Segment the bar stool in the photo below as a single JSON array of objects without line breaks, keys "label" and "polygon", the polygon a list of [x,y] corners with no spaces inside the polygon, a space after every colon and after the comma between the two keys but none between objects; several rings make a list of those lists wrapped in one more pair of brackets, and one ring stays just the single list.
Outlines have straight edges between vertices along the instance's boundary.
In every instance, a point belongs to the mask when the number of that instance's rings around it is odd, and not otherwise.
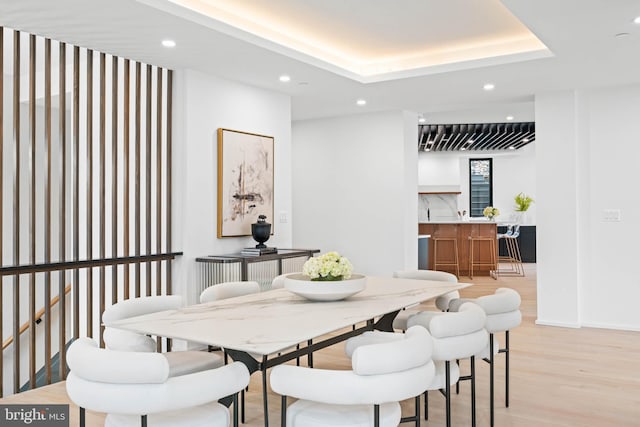
[{"label": "bar stool", "polygon": [[[470,246],[469,265],[469,277],[473,280],[473,275],[474,267],[490,266],[492,272],[496,270],[496,252],[495,238],[488,236],[475,236],[471,235],[468,237]],[[474,253],[474,243],[478,242],[478,253],[480,253],[480,244],[484,242],[488,243],[488,248],[490,256],[489,261],[482,261],[481,259],[475,260]],[[497,280],[495,276],[491,274],[492,277]]]},{"label": "bar stool", "polygon": [[521,253],[519,247],[518,239],[520,232],[520,226],[516,224],[515,226],[508,226],[508,231],[504,234],[498,234],[498,239],[504,239],[507,252],[507,256],[498,256],[498,260],[507,262],[511,264],[511,268],[506,270],[499,268],[495,270],[496,275],[510,276],[523,276],[525,275],[521,257]]},{"label": "bar stool", "polygon": [[[434,252],[433,259],[433,270],[438,270],[439,265],[440,266],[450,267],[455,266],[456,276],[458,279],[460,276],[459,267],[458,252],[457,237],[436,236],[432,237],[433,243]],[[439,248],[439,243],[443,242],[452,242],[454,254],[453,260],[443,260],[439,261],[439,255],[442,255],[438,248]]]}]

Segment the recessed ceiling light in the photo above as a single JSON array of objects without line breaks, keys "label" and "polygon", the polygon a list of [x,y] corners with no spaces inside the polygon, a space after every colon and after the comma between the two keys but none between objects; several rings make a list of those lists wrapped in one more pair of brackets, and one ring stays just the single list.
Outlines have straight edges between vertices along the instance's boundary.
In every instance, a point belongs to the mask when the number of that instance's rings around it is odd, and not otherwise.
[{"label": "recessed ceiling light", "polygon": [[469,140],[468,139],[467,144],[471,144],[475,142],[474,140]]},{"label": "recessed ceiling light", "polygon": [[432,145],[433,143],[434,142],[430,140],[428,141],[427,142],[428,145]]},{"label": "recessed ceiling light", "polygon": [[525,142],[529,142],[531,140],[529,138],[525,138],[521,141]]},{"label": "recessed ceiling light", "polygon": [[286,75],[282,75],[279,77],[279,81],[282,82],[289,82],[291,80],[290,76]]},{"label": "recessed ceiling light", "polygon": [[423,117],[420,117],[418,120],[419,123],[425,123],[426,121],[427,120]]},{"label": "recessed ceiling light", "polygon": [[483,88],[486,91],[490,91],[494,89],[495,87],[496,86],[492,83],[488,83],[484,85]]},{"label": "recessed ceiling light", "polygon": [[466,149],[467,148],[463,147],[459,149],[462,151],[466,151]]},{"label": "recessed ceiling light", "polygon": [[632,21],[636,24],[640,24],[640,16],[637,17]]},{"label": "recessed ceiling light", "polygon": [[509,149],[511,150],[515,150],[515,146],[510,146]]},{"label": "recessed ceiling light", "polygon": [[506,117],[507,122],[508,121],[510,121],[514,120],[514,116],[510,115]]},{"label": "recessed ceiling light", "polygon": [[161,43],[164,47],[171,48],[176,46],[176,42],[174,40],[166,39],[161,42]]},{"label": "recessed ceiling light", "polygon": [[358,99],[356,102],[357,105],[359,106],[363,106],[367,104],[367,101],[363,99]]},{"label": "recessed ceiling light", "polygon": [[431,151],[430,148],[425,148],[424,151],[427,152]]}]

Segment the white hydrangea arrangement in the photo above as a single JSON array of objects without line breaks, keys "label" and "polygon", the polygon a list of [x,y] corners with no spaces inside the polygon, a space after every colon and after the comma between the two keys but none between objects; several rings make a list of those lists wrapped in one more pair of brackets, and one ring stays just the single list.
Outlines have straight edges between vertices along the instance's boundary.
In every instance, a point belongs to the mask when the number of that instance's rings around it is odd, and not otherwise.
[{"label": "white hydrangea arrangement", "polygon": [[317,257],[313,257],[307,260],[303,266],[302,270],[303,274],[309,276],[312,281],[335,281],[347,279],[351,277],[353,266],[347,258],[343,257],[337,252],[333,251],[334,252],[328,252]]},{"label": "white hydrangea arrangement", "polygon": [[498,208],[490,206],[486,206],[483,211],[483,215],[489,219],[491,219],[496,216],[500,215],[500,212]]}]

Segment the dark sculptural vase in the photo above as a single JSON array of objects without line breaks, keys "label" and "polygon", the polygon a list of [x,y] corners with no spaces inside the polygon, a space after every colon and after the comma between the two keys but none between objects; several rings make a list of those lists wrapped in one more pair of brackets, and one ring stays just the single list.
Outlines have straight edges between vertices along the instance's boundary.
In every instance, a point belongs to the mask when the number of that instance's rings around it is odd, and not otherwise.
[{"label": "dark sculptural vase", "polygon": [[266,216],[260,215],[256,223],[251,224],[251,228],[253,239],[259,243],[254,248],[260,249],[268,247],[264,243],[270,238],[271,228],[271,224],[266,222]]}]

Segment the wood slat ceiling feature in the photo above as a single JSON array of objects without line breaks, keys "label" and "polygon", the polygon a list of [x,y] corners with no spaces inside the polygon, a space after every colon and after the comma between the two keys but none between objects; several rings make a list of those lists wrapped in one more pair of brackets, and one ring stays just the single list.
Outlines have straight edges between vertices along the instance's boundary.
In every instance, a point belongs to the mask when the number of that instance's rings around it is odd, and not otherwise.
[{"label": "wood slat ceiling feature", "polygon": [[423,151],[485,151],[516,150],[530,143],[535,141],[535,122],[510,122],[504,123],[458,124],[429,124],[419,125],[419,137],[418,150]]}]

